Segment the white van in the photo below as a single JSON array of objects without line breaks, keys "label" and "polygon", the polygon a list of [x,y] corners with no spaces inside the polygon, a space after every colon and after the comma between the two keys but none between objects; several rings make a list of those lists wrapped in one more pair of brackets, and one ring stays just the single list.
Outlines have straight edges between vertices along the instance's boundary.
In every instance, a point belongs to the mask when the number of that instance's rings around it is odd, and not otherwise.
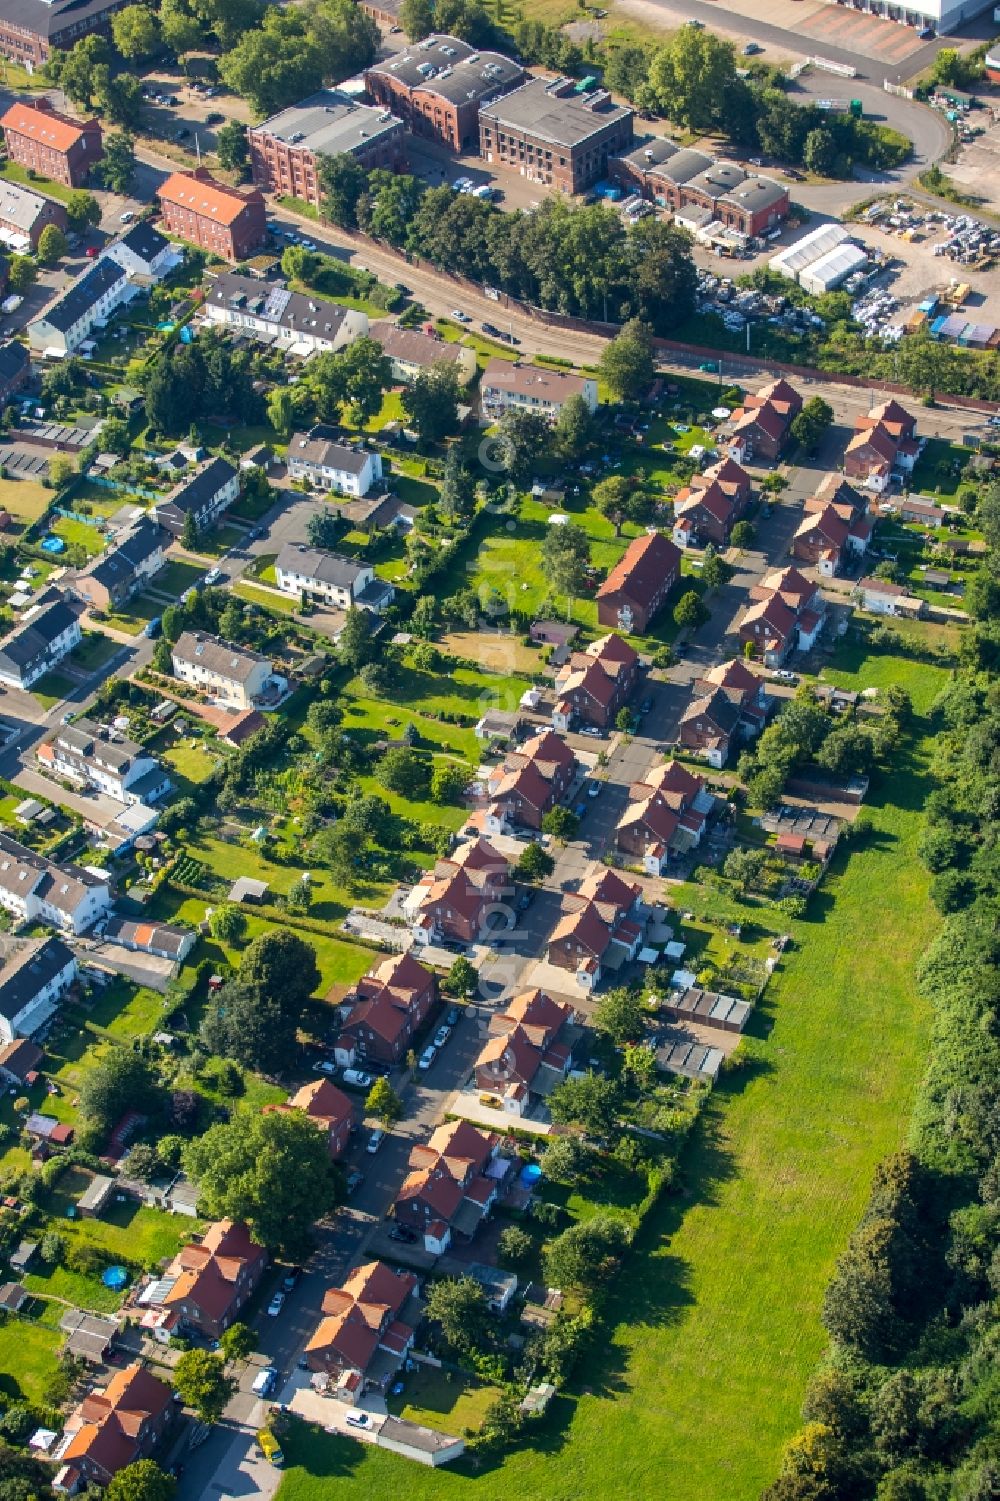
[{"label": "white van", "polygon": [[268,1366],[261,1369],[252,1383],[252,1392],[257,1396],[262,1398],[266,1397],[273,1391],[278,1375],[276,1368]]}]

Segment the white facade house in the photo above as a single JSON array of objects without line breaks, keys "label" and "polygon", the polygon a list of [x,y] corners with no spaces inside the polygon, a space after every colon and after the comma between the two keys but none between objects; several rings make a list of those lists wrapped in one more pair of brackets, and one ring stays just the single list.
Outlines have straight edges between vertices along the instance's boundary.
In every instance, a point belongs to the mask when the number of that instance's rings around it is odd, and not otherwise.
[{"label": "white facade house", "polygon": [[493,419],[509,409],[533,411],[552,419],[557,417],[566,401],[575,396],[582,397],[591,413],[596,412],[598,401],[597,380],[565,372],[495,359],[490,361],[483,373],[480,388],[480,395],[484,414]]},{"label": "white facade house", "polygon": [[77,959],[71,949],[59,938],[20,939],[4,936],[0,941],[0,1045],[6,1045],[18,1039],[33,1037],[57,1010],[58,1002],[77,976]]},{"label": "white facade house", "polygon": [[380,482],[383,474],[381,454],[343,441],[334,429],[318,425],[308,433],[298,432],[293,434],[289,442],[286,461],[289,475],[294,480],[303,480],[320,489],[357,498],[363,498],[376,482]]},{"label": "white facade house", "polygon": [[6,686],[27,689],[58,664],[81,640],[79,608],[72,605],[56,590],[49,590],[26,612],[17,628],[0,641],[0,682]]},{"label": "white facade house", "polygon": [[345,610],[353,606],[381,613],[394,597],[392,585],[376,577],[372,566],[333,553],[294,544],[285,544],[275,562],[275,573],[279,589],[295,598],[305,594],[328,605]]},{"label": "white facade house", "polygon": [[331,352],[342,348],[368,333],[368,315],[325,300],[291,291],[281,283],[265,284],[238,273],[221,273],[207,294],[203,306],[205,318],[210,322],[240,330],[293,354],[305,356],[315,352]]},{"label": "white facade house", "polygon": [[270,694],[276,697],[286,681],[274,674],[270,659],[260,654],[201,632],[186,631],[172,648],[172,662],[174,674],[177,678],[209,693],[225,706],[240,709],[251,709]]},{"label": "white facade house", "polygon": [[109,878],[74,864],[58,864],[32,851],[6,835],[0,833],[0,904],[20,922],[41,921],[76,935],[87,931],[109,907],[111,902]]},{"label": "white facade house", "polygon": [[149,223],[142,221],[132,226],[126,233],[106,247],[104,255],[111,258],[131,276],[158,281],[183,260],[183,252]]},{"label": "white facade house", "polygon": [[39,744],[36,755],[43,770],[71,780],[84,787],[91,787],[127,805],[153,802],[167,793],[173,784],[155,757],[145,752],[139,744],[119,732],[82,717],[71,724],[61,726],[48,738]]},{"label": "white facade house", "polygon": [[28,340],[31,349],[42,352],[52,350],[62,354],[72,354],[96,331],[103,329],[111,316],[138,293],[139,287],[131,281],[128,272],[114,260],[103,255],[27,326]]}]

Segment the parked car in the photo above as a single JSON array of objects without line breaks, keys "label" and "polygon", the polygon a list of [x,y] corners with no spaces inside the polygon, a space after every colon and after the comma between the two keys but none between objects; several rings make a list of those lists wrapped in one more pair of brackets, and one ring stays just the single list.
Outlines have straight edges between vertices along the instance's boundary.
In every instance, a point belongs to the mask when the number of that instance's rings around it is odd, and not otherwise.
[{"label": "parked car", "polygon": [[135,216],[134,211],[126,210],[119,215],[119,222],[124,225],[131,223]]},{"label": "parked car", "polygon": [[744,46],[742,50],[744,56],[753,56],[759,53],[762,49],[760,45],[753,41],[749,41]]},{"label": "parked car", "polygon": [[429,1044],[424,1050],[419,1059],[418,1066],[421,1071],[427,1071],[432,1065],[437,1055],[438,1049],[434,1044]]},{"label": "parked car", "polygon": [[259,1397],[267,1397],[275,1388],[278,1378],[278,1372],[275,1367],[267,1366],[262,1369],[255,1378],[252,1384],[252,1392]]},{"label": "parked car", "polygon": [[461,1010],[457,1007],[453,1006],[448,1009],[445,1015],[445,1024],[452,1028],[457,1025],[461,1017]]},{"label": "parked car", "polygon": [[218,582],[222,577],[222,571],[218,566],[213,566],[206,574],[204,578],[205,585],[210,586]]},{"label": "parked car", "polygon": [[284,1277],[282,1285],[285,1292],[293,1291],[300,1279],[302,1274],[302,1266],[293,1266]]},{"label": "parked car", "polygon": [[206,115],[205,121],[206,125],[211,126],[224,122],[225,116],[221,112],[213,111]]},{"label": "parked car", "polygon": [[647,714],[653,707],[653,700],[651,697],[647,697],[639,704],[639,714]]},{"label": "parked car", "polygon": [[285,1300],[286,1296],[284,1292],[279,1290],[273,1296],[267,1307],[267,1314],[272,1317],[276,1317],[281,1313]]},{"label": "parked car", "polygon": [[394,1223],[389,1229],[387,1233],[389,1239],[402,1243],[414,1243],[417,1239],[416,1233],[408,1227],[399,1223]]},{"label": "parked car", "polygon": [[360,1186],[364,1181],[364,1174],[357,1169],[353,1169],[347,1174],[345,1188],[347,1196],[351,1196]]},{"label": "parked car", "polygon": [[335,1074],[336,1070],[336,1066],[331,1060],[319,1060],[313,1064],[313,1071],[331,1075]]},{"label": "parked car", "polygon": [[433,1040],[434,1046],[439,1049],[445,1046],[449,1039],[451,1034],[451,1028],[443,1023],[436,1032]]},{"label": "parked car", "polygon": [[370,1135],[366,1147],[366,1153],[374,1155],[380,1148],[385,1138],[386,1132],[379,1128],[375,1128]]},{"label": "parked car", "polygon": [[471,321],[468,315],[461,311],[456,309],[453,309],[450,316],[457,321],[464,324]]},{"label": "parked car", "polygon": [[368,1428],[371,1424],[371,1418],[367,1413],[354,1409],[346,1413],[344,1421],[347,1426],[358,1428]]},{"label": "parked car", "polygon": [[352,1068],[346,1068],[343,1074],[343,1082],[352,1087],[360,1089],[370,1089],[374,1081],[373,1075],[364,1071]]},{"label": "parked car", "polygon": [[594,798],[598,797],[602,790],[601,782],[591,781],[588,785],[587,791],[589,797]]},{"label": "parked car", "polygon": [[775,670],[774,676],[777,680],[792,685],[796,684],[798,680],[795,673],[785,668]]}]

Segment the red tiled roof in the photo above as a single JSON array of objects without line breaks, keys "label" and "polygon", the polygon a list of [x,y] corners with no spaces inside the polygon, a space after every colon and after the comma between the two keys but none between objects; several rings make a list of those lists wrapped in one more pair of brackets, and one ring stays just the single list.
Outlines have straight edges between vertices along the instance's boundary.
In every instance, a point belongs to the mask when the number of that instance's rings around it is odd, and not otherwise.
[{"label": "red tiled roof", "polygon": [[83,126],[50,108],[40,108],[29,103],[14,102],[0,120],[0,126],[62,153],[69,152],[84,135]]},{"label": "red tiled roof", "polygon": [[250,202],[261,200],[257,190],[245,193],[215,181],[204,169],[190,172],[173,172],[155,191],[162,202],[185,208],[197,215],[225,225],[233,224]]},{"label": "red tiled roof", "polygon": [[680,551],[663,533],[653,532],[633,540],[596,593],[599,600],[621,593],[630,601],[644,608],[651,604],[666,578],[678,571],[680,564]]}]

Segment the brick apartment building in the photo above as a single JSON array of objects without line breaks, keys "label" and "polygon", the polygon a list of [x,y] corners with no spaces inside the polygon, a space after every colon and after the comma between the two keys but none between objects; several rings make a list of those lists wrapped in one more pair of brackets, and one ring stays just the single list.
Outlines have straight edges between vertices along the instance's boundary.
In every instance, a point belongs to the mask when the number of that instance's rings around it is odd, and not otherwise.
[{"label": "brick apartment building", "polygon": [[207,170],[199,167],[189,172],[174,172],[158,189],[164,227],[171,233],[209,252],[234,263],[245,259],[262,243],[267,234],[266,213],[263,195],[256,189],[241,191],[215,181]]},{"label": "brick apartment building", "polygon": [[578,93],[575,81],[564,78],[551,81],[536,76],[512,92],[480,108],[480,154],[487,162],[505,165],[529,180],[575,194],[584,192],[607,175],[609,159],[624,155],[632,147],[634,111],[614,104],[609,91],[601,90],[588,94]]},{"label": "brick apartment building", "polygon": [[53,49],[68,50],[82,37],[96,31],[109,31],[111,15],[128,4],[131,0],[51,0],[9,0],[0,19],[0,53],[18,62],[31,73],[47,61]]},{"label": "brick apartment building", "polygon": [[663,137],[649,137],[611,165],[612,176],[681,217],[705,215],[705,222],[716,222],[747,236],[759,236],[782,222],[790,210],[789,188],[773,179],[746,172],[733,162],[716,159],[694,148],[680,148]]},{"label": "brick apartment building", "polygon": [[322,90],[247,131],[254,182],[266,191],[295,196],[319,207],[320,189],[317,174],[318,159],[325,156],[350,155],[368,170],[376,168],[397,169],[403,165],[405,154],[404,124],[383,108],[372,108],[337,90]]},{"label": "brick apartment building", "polygon": [[645,633],[650,623],[664,606],[670,592],[680,575],[681,554],[677,546],[660,532],[653,532],[634,539],[597,591],[598,624],[641,634]]},{"label": "brick apartment building", "polygon": [[0,120],[4,135],[7,154],[10,160],[56,182],[75,188],[85,182],[92,168],[103,156],[102,129],[96,118],[81,122],[55,110],[46,98],[41,98],[32,103],[18,101],[12,104]]},{"label": "brick apartment building", "polygon": [[482,52],[453,36],[431,36],[372,66],[365,74],[367,89],[373,100],[402,119],[414,135],[431,138],[456,151],[474,149],[479,139],[479,107],[523,83],[526,76],[522,66],[497,52]]}]

